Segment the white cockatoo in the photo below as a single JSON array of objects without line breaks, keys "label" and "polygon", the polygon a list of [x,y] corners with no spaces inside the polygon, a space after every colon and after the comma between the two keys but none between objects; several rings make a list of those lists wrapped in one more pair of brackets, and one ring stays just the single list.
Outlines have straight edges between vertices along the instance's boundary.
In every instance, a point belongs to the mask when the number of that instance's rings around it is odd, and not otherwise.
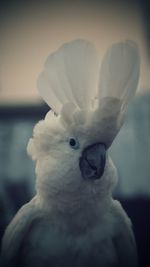
[{"label": "white cockatoo", "polygon": [[43,70],[38,79],[38,87],[41,95],[51,108],[44,119],[35,126],[33,136],[30,140],[27,148],[28,152],[36,163],[36,186],[37,194],[31,201],[22,207],[7,228],[3,239],[1,260],[2,266],[21,267],[51,267],[82,267],[86,266],[103,267],[137,266],[137,259],[136,246],[131,222],[118,201],[112,198],[112,190],[117,180],[117,172],[108,154],[108,150],[122,125],[128,102],[136,91],[139,75],[139,55],[138,50],[134,42],[128,41],[113,44],[107,51],[99,67],[98,57],[94,45],[88,41],[76,40],[63,45],[48,57]]}]

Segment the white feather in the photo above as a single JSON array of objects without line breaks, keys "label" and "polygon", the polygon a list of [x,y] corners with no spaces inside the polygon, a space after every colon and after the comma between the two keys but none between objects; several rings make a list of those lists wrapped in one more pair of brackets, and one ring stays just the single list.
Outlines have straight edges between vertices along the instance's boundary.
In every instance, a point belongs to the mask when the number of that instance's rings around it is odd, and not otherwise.
[{"label": "white feather", "polygon": [[97,83],[98,71],[98,63],[96,51],[94,45],[87,41],[81,40],[77,40],[61,46],[59,50],[49,56],[45,64],[44,72],[39,76],[38,83],[39,92],[43,98],[54,111],[59,114],[62,108],[62,106],[68,102],[72,102],[77,106],[81,108],[85,108],[91,104],[91,99],[95,97],[97,89],[96,87]]},{"label": "white feather", "polygon": [[20,255],[19,252],[20,252],[20,248],[24,239],[27,235],[32,224],[34,220],[38,220],[36,219],[42,216],[39,212],[39,208],[37,208],[36,202],[38,202],[37,198],[35,197],[29,202],[31,203],[26,204],[18,211],[16,215],[8,226],[4,236],[2,244],[2,248],[3,252],[0,258],[0,266],[9,266],[13,267],[17,266],[17,262]]},{"label": "white feather", "polygon": [[103,59],[100,72],[99,83],[99,98],[101,99],[104,97],[110,97],[117,98],[121,100],[123,106],[126,105],[131,98],[134,94],[136,90],[138,82],[139,76],[139,67],[140,63],[138,50],[136,44],[130,40],[125,42],[117,43],[111,46],[108,50],[106,54]]}]

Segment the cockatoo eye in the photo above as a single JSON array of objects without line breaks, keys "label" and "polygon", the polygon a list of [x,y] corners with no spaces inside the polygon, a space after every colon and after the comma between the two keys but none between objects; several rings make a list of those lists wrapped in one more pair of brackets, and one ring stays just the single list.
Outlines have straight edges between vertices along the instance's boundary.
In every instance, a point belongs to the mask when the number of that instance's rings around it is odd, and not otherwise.
[{"label": "cockatoo eye", "polygon": [[69,140],[69,144],[71,148],[76,149],[78,149],[80,146],[79,141],[75,138],[70,138]]}]

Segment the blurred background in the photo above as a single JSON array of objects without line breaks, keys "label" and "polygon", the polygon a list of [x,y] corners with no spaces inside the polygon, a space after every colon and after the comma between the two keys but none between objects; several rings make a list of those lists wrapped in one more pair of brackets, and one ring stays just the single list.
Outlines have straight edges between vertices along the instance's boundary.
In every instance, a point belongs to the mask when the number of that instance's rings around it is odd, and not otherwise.
[{"label": "blurred background", "polygon": [[149,229],[150,221],[150,2],[147,0],[120,0],[66,1],[40,1],[6,0],[0,2],[0,241],[6,226],[17,211],[25,202],[29,201],[35,193],[34,188],[35,177],[34,170],[34,164],[28,157],[26,151],[26,147],[34,126],[36,122],[43,118],[49,109],[47,105],[43,103],[37,91],[36,84],[37,77],[42,69],[45,60],[49,53],[57,49],[62,43],[77,38],[87,39],[95,43],[100,59],[108,47],[114,42],[126,39],[131,39],[137,42],[140,51],[141,59],[141,73],[138,91],[135,98],[130,104],[125,124],[110,149],[110,153],[118,169],[119,177],[119,181],[117,187],[114,192],[114,197],[120,200],[126,211],[132,220],[138,248],[140,262],[140,266],[150,266],[150,233]]}]

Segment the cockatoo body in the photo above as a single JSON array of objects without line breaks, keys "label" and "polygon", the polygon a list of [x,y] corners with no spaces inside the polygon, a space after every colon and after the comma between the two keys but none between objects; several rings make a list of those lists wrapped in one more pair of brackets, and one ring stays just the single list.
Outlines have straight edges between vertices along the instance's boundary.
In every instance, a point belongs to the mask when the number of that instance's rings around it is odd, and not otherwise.
[{"label": "cockatoo body", "polygon": [[117,172],[107,152],[122,124],[127,105],[136,90],[139,76],[139,57],[136,45],[130,41],[114,44],[108,50],[102,61],[100,71],[97,56],[94,45],[87,41],[77,40],[64,45],[57,51],[49,56],[41,73],[38,80],[38,87],[41,95],[51,108],[46,117],[35,126],[33,136],[29,141],[28,152],[36,162],[36,184],[37,194],[32,200],[21,208],[6,230],[3,240],[1,261],[3,266],[17,267],[29,267],[33,266],[42,267],[48,266],[59,267],[99,266],[103,267],[136,266],[137,262],[136,246],[130,220],[123,210],[119,202],[112,198],[112,190],[117,180]]}]

